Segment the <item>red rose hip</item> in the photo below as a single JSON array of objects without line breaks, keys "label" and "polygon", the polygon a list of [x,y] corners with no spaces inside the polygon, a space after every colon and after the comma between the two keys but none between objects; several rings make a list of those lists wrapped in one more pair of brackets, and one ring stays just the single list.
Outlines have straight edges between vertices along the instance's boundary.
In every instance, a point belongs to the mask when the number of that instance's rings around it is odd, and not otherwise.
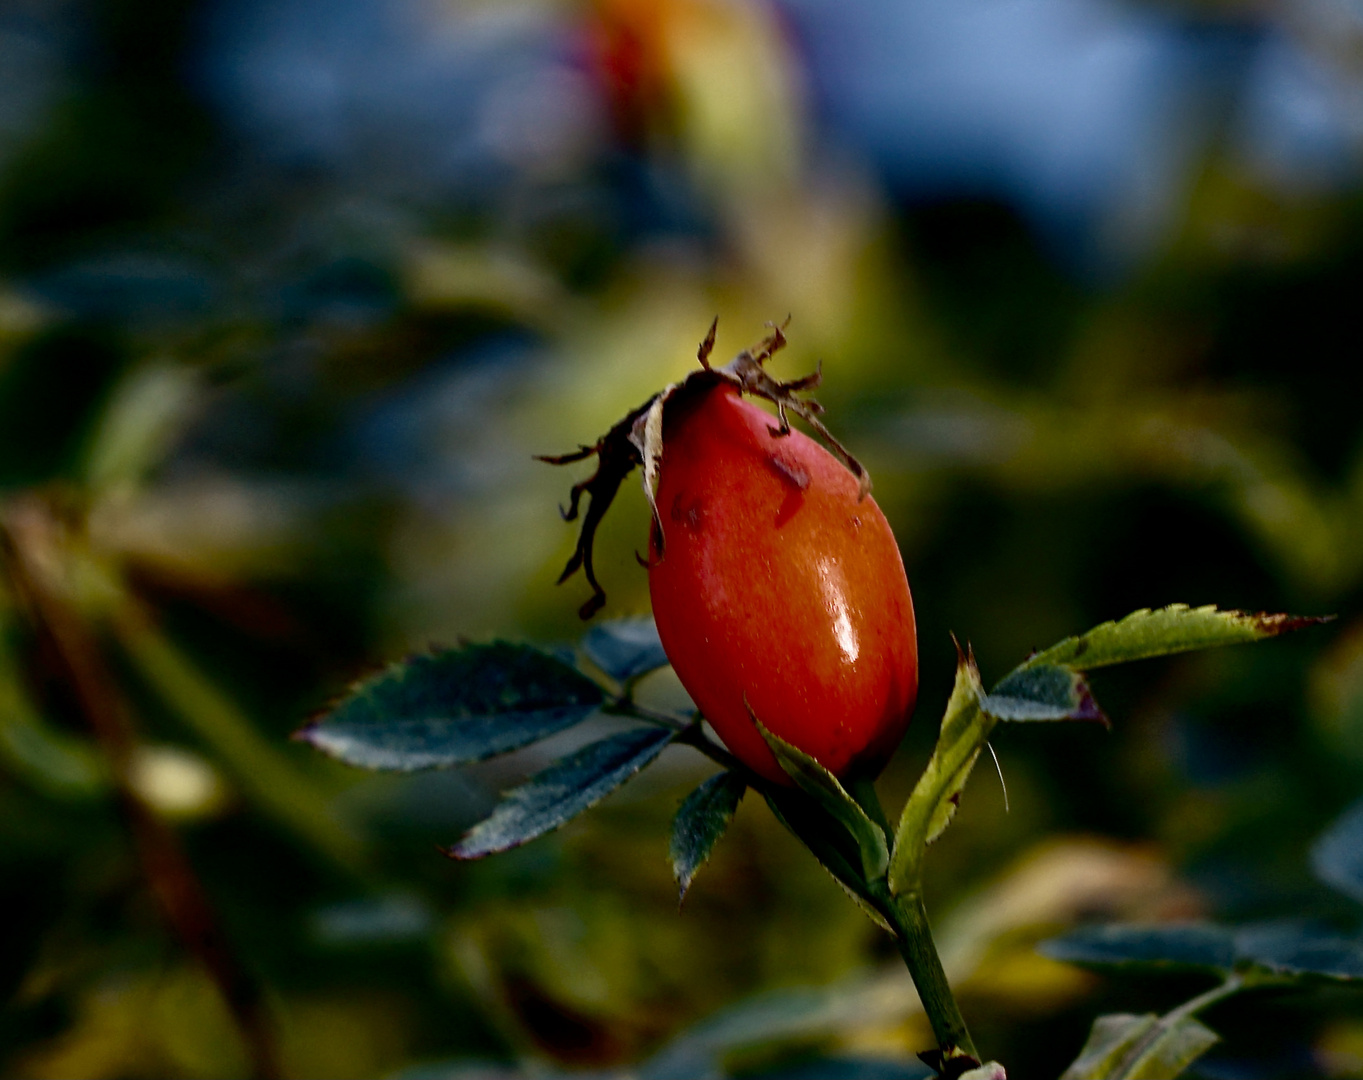
[{"label": "red rose hip", "polygon": [[653,611],[664,648],[684,687],[734,755],[774,782],[789,782],[750,717],[843,778],[878,774],[903,733],[916,697],[918,664],[911,594],[894,536],[873,498],[860,498],[858,481],[841,462],[803,433],[773,434],[774,416],[740,398],[737,386],[720,380],[683,387],[666,403],[656,501],[664,543],[655,524],[650,545],[649,580]]}]

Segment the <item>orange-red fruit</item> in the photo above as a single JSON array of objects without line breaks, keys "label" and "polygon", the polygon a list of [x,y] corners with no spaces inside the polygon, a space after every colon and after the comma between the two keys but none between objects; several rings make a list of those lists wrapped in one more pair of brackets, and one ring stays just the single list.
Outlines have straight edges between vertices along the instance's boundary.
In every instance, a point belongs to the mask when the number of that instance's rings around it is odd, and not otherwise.
[{"label": "orange-red fruit", "polygon": [[777,782],[789,782],[750,718],[749,710],[773,733],[807,753],[838,776],[876,775],[901,738],[916,697],[918,668],[914,616],[908,583],[893,532],[872,498],[858,501],[858,481],[827,450],[801,433],[773,436],[774,416],[740,398],[735,386],[721,383],[681,390],[667,405],[657,503],[665,538],[660,552],[655,528],[650,547],[649,581],[654,614],[665,650],[684,687],[731,751],[756,771]]}]

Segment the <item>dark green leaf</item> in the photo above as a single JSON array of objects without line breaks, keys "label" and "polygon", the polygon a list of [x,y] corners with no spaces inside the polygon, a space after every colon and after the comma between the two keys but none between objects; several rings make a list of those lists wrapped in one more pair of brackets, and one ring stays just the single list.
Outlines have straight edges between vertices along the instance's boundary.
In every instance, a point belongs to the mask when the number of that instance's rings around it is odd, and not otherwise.
[{"label": "dark green leaf", "polygon": [[1229,929],[1208,923],[1142,925],[1130,924],[1085,927],[1039,944],[1038,950],[1050,958],[1090,967],[1138,968],[1171,971],[1202,972],[1223,977],[1233,969],[1237,958],[1234,935]]},{"label": "dark green leaf", "polygon": [[756,726],[783,769],[805,793],[815,799],[825,811],[846,828],[857,844],[863,875],[868,881],[885,874],[889,862],[889,853],[885,833],[831,773],[811,757],[773,734],[754,717]]},{"label": "dark green leaf", "polygon": [[861,866],[861,854],[855,842],[845,827],[818,804],[797,790],[773,790],[764,791],[764,797],[777,820],[804,844],[819,862],[871,919],[892,934],[893,930],[875,905]]},{"label": "dark green leaf", "polygon": [[1051,958],[1090,967],[1195,972],[1224,977],[1237,970],[1253,981],[1305,978],[1346,981],[1363,979],[1363,943],[1299,924],[1270,924],[1233,929],[1208,923],[1143,925],[1123,924],[1084,928],[1040,944],[1039,950]]},{"label": "dark green leaf", "polygon": [[668,729],[638,728],[594,742],[529,778],[521,785],[506,792],[490,816],[473,827],[447,854],[459,859],[474,859],[513,848],[556,828],[604,798],[656,758],[677,733]]},{"label": "dark green leaf", "polygon": [[1299,924],[1274,924],[1240,929],[1234,935],[1237,957],[1242,964],[1251,964],[1273,976],[1288,976],[1310,980],[1345,981],[1363,981],[1363,943]]},{"label": "dark green leaf", "polygon": [[636,618],[619,619],[596,626],[583,638],[582,647],[587,656],[605,672],[620,682],[624,682],[669,663],[652,617],[644,616]]},{"label": "dark green leaf", "polygon": [[1094,720],[1106,723],[1106,719],[1098,707],[1084,678],[1076,671],[1066,667],[1047,664],[1019,668],[1003,679],[981,702],[982,709],[1001,720],[1016,721]]},{"label": "dark green leaf", "polygon": [[673,821],[670,855],[679,889],[679,901],[684,898],[696,873],[708,858],[715,844],[727,828],[747,787],[745,780],[736,773],[727,771],[711,777],[689,794],[680,807]]},{"label": "dark green leaf", "polygon": [[1321,879],[1357,901],[1363,902],[1363,801],[1356,804],[1333,824],[1318,840],[1312,849],[1311,858],[1313,869]]},{"label": "dark green leaf", "polygon": [[570,666],[533,648],[496,642],[423,655],[395,665],[361,684],[328,714],[304,728],[297,737],[350,764],[373,769],[406,771],[471,763],[516,749],[573,725],[591,714],[604,700],[601,688]]},{"label": "dark green leaf", "polygon": [[1178,604],[1157,610],[1141,609],[1120,620],[1104,623],[1083,634],[1066,639],[1029,659],[1024,666],[1029,668],[1052,664],[1085,671],[1108,665],[1223,645],[1250,642],[1327,621],[1323,618],[1218,610],[1213,606],[1194,608]]},{"label": "dark green leaf", "polygon": [[1215,1033],[1191,1016],[1168,1015],[1162,1018],[1155,1015],[1112,1014],[1098,1017],[1094,1023],[1089,1038],[1079,1056],[1062,1076],[1060,1080],[1168,1080],[1177,1076],[1220,1039]]}]

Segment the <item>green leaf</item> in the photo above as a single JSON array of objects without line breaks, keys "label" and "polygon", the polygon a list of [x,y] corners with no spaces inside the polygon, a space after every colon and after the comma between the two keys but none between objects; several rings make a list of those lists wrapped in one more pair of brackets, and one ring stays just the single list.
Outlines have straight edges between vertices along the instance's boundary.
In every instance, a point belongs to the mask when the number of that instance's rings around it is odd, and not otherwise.
[{"label": "green leaf", "polygon": [[1298,924],[1287,923],[1247,927],[1237,931],[1234,938],[1238,961],[1243,965],[1251,965],[1273,978],[1273,982],[1296,981],[1358,982],[1363,979],[1363,942]]},{"label": "green leaf", "polygon": [[698,870],[707,860],[714,846],[728,827],[747,788],[746,781],[737,772],[725,771],[709,778],[686,797],[674,818],[670,847],[670,856],[679,890],[679,902],[683,900]]},{"label": "green leaf", "polygon": [[830,815],[844,826],[857,844],[863,876],[868,881],[884,876],[889,864],[889,853],[885,833],[831,773],[811,757],[772,733],[754,716],[754,723],[783,769],[807,795],[811,796]]},{"label": "green leaf", "polygon": [[582,641],[583,650],[589,658],[611,677],[623,683],[648,672],[668,665],[669,661],[664,651],[654,620],[651,616],[615,620],[595,626]]},{"label": "green leaf", "polygon": [[1141,609],[1120,620],[1104,623],[1083,634],[1066,639],[1027,660],[1022,669],[1051,665],[1059,665],[1083,671],[1103,666],[1223,645],[1251,642],[1327,621],[1328,617],[1301,617],[1279,614],[1221,611],[1212,606],[1192,608],[1181,603],[1157,610]]},{"label": "green leaf", "polygon": [[946,707],[936,748],[904,807],[897,827],[889,878],[891,892],[897,895],[916,885],[919,879],[926,846],[942,834],[954,816],[967,780],[995,722],[995,718],[982,710],[983,686],[972,654],[958,653],[956,680]]},{"label": "green leaf", "polygon": [[924,842],[930,844],[936,841],[945,831],[957,812],[966,782],[981,752],[977,748],[954,772],[942,796],[938,801],[929,821]]},{"label": "green leaf", "polygon": [[529,778],[525,783],[504,793],[491,815],[472,828],[458,843],[447,851],[456,859],[475,859],[516,847],[555,829],[604,798],[654,760],[675,736],[675,731],[657,728],[637,728],[594,742]]},{"label": "green leaf", "polygon": [[1084,678],[1076,670],[1058,665],[1046,664],[1019,668],[1003,679],[981,702],[982,709],[1001,720],[1018,721],[1094,720],[1107,724],[1106,718],[1098,707]]},{"label": "green leaf", "polygon": [[1309,981],[1363,981],[1363,942],[1295,923],[1260,924],[1236,929],[1203,923],[1145,925],[1125,924],[1082,928],[1037,946],[1039,951],[1051,958],[1093,968],[1198,973],[1224,978],[1238,971],[1249,983]]},{"label": "green leaf", "polygon": [[1191,1016],[1172,1013],[1163,1018],[1153,1015],[1112,1014],[1098,1017],[1093,1024],[1089,1038],[1077,1059],[1062,1075],[1061,1080],[1172,1080],[1220,1039],[1217,1034]]},{"label": "green leaf", "polygon": [[1142,925],[1129,924],[1083,927],[1061,937],[1042,942],[1037,950],[1050,958],[1088,967],[1204,973],[1224,977],[1234,969],[1237,957],[1234,933],[1227,928],[1204,923]]},{"label": "green leaf", "polygon": [[476,645],[414,657],[362,682],[331,712],[302,729],[296,737],[349,764],[377,770],[409,771],[471,763],[514,750],[576,724],[595,711],[605,698],[601,687],[568,665],[532,647],[496,643]]},{"label": "green leaf", "polygon": [[769,789],[763,793],[769,807],[779,822],[808,848],[815,858],[863,911],[880,927],[893,934],[894,930],[876,905],[862,868],[860,851],[847,829],[818,804],[795,789]]},{"label": "green leaf", "polygon": [[1338,819],[1317,841],[1311,852],[1311,865],[1319,878],[1357,901],[1363,902],[1363,802],[1359,802]]}]

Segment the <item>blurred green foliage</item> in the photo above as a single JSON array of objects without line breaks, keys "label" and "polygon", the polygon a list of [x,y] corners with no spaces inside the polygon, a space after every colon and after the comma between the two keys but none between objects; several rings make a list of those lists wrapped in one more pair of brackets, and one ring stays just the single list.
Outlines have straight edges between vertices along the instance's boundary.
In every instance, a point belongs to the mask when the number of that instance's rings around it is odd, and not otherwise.
[{"label": "blurred green foliage", "polygon": [[[1363,202],[1347,188],[1288,193],[1261,182],[1213,140],[1166,236],[1125,275],[1096,282],[1059,266],[1012,208],[972,197],[901,203],[854,160],[823,151],[802,96],[800,60],[766,5],[661,4],[691,30],[651,24],[655,85],[589,128],[586,149],[507,173],[481,194],[414,191],[389,175],[271,159],[224,120],[194,77],[210,4],[32,3],[13,26],[52,53],[47,94],[27,125],[0,124],[0,507],[6,572],[0,610],[0,1075],[23,1077],[373,1076],[450,1060],[619,1068],[655,1054],[686,1028],[753,995],[787,990],[810,1011],[719,1043],[732,1070],[797,1075],[805,1054],[862,1055],[903,1064],[929,1041],[914,995],[884,939],[755,799],[747,800],[678,914],[666,832],[679,800],[713,769],[698,753],[674,747],[637,782],[564,830],[488,863],[454,864],[438,855],[514,781],[574,744],[570,739],[460,772],[367,777],[320,759],[287,736],[358,676],[403,653],[459,638],[576,641],[582,584],[552,585],[575,540],[555,511],[574,477],[530,460],[587,441],[685,370],[715,312],[722,357],[759,338],[764,320],[794,316],[778,373],[793,377],[823,362],[829,427],[866,463],[900,542],[917,604],[924,689],[908,740],[879,783],[887,806],[902,803],[931,746],[956,664],[949,631],[972,641],[988,684],[1036,646],[1137,608],[1179,602],[1340,615],[1338,623],[1266,646],[1147,663],[1092,679],[1115,727],[1016,727],[995,738],[1010,807],[983,770],[927,866],[928,900],[977,1042],[1017,1076],[1058,1076],[1100,1011],[1162,1011],[1187,997],[1187,985],[1101,981],[1037,955],[1032,944],[1086,918],[1310,917],[1352,932],[1356,911],[1310,875],[1308,845],[1363,789],[1363,417],[1356,398]],[[1302,1005],[1253,998],[1215,1018],[1225,1043],[1202,1061],[1247,1075],[1363,1075],[1363,1003],[1325,990]],[[647,611],[644,499],[628,486],[600,532],[597,563],[613,617]],[[577,41],[630,5],[507,4]],[[468,3],[426,13],[467,34],[497,6]],[[199,938],[172,911],[212,913]],[[664,701],[680,693],[663,673],[645,687]]]}]

